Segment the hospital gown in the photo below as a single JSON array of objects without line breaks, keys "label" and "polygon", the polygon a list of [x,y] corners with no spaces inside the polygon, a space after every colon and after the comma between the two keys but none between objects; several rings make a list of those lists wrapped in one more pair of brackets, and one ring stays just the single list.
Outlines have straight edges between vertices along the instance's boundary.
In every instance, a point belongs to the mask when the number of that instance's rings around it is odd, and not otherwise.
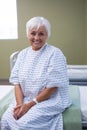
[{"label": "hospital gown", "polygon": [[28,47],[28,48],[22,50],[19,54],[15,65],[11,72],[10,81],[13,84],[20,84],[24,95],[24,102],[29,102],[39,94],[45,88],[56,87],[54,86],[58,87],[58,88],[55,94],[53,94],[50,98],[39,103],[35,105],[24,115],[19,119],[17,120],[14,119],[13,114],[13,108],[15,107],[16,103],[15,101],[12,103],[4,114],[2,120],[2,130],[63,130],[63,124],[62,113],[65,109],[66,108],[70,106],[71,102],[69,96],[69,84],[68,80],[67,71],[66,59],[64,55],[61,51],[60,49],[48,44],[45,44],[40,50],[36,51],[32,50],[32,47]]}]

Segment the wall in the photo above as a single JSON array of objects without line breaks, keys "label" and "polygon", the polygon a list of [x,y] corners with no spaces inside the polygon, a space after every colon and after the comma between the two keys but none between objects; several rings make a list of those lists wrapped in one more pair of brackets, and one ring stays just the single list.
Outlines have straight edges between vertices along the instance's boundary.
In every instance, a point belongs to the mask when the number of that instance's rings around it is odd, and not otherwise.
[{"label": "wall", "polygon": [[85,16],[86,19],[85,22],[85,27],[86,25],[85,30],[86,33],[85,38],[85,47],[86,45],[85,50],[85,64],[87,64],[87,0],[86,1],[85,7],[86,5],[85,10],[86,8],[85,13],[86,18]]},{"label": "wall", "polygon": [[52,35],[48,42],[53,45],[59,47],[64,53],[67,58],[68,65],[69,64],[84,64],[85,62],[84,55],[85,55],[84,51],[85,47],[85,6],[85,0],[56,0],[52,1],[48,0],[17,0],[18,19],[18,30],[19,38],[16,40],[0,40],[0,79],[4,78],[9,78],[10,73],[9,62],[9,58],[11,54],[12,53],[17,50],[20,50],[28,46],[29,46],[28,40],[27,40],[26,36],[25,25],[28,20],[29,19],[34,16],[43,16],[47,18],[50,22],[52,26]]}]

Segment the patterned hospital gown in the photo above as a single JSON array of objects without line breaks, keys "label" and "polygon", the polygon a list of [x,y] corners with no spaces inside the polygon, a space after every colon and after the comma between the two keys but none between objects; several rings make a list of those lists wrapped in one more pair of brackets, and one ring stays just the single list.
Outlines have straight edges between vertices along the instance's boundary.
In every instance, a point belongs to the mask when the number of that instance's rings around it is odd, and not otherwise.
[{"label": "patterned hospital gown", "polygon": [[32,47],[29,47],[21,51],[18,56],[16,63],[12,71],[10,78],[10,82],[13,84],[19,83],[21,86],[24,96],[24,102],[28,102],[30,101],[40,93],[45,87],[50,88],[48,87],[53,87],[57,86],[58,88],[56,93],[52,95],[49,99],[41,102],[35,105],[24,115],[19,119],[17,120],[15,120],[13,116],[13,112],[12,112],[15,105],[15,101],[12,103],[4,114],[2,120],[2,130],[63,130],[63,124],[62,113],[65,109],[66,108],[70,106],[71,102],[69,96],[69,91],[67,71],[66,59],[61,50],[55,47],[48,44],[45,44],[40,50],[36,51],[32,50]]}]

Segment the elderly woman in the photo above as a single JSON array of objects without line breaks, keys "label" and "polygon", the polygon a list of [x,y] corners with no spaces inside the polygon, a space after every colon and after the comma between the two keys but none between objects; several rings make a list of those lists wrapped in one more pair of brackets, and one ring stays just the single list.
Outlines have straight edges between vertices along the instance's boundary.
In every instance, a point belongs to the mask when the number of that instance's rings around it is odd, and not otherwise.
[{"label": "elderly woman", "polygon": [[2,123],[1,121],[2,126],[2,130],[63,130],[63,124],[62,113],[66,108],[70,106],[71,102],[70,103],[69,92],[69,85],[68,87],[69,81],[68,83],[67,68],[66,59],[64,55],[61,50],[51,45],[47,44],[47,40],[50,35],[50,24],[48,20],[42,17],[34,17],[29,20],[26,25],[26,30],[28,39],[31,45],[31,46],[27,48],[22,50],[19,54],[15,65],[11,72],[10,81],[15,87],[14,86],[15,92],[15,101],[12,103],[4,114],[2,118]]}]

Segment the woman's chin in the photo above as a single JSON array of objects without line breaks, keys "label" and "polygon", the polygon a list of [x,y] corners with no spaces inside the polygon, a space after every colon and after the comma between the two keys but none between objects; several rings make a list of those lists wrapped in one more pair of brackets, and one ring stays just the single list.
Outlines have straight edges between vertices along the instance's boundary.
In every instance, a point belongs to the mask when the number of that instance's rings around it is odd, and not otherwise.
[{"label": "woman's chin", "polygon": [[32,49],[36,51],[40,49],[42,47],[40,46],[33,46]]}]

